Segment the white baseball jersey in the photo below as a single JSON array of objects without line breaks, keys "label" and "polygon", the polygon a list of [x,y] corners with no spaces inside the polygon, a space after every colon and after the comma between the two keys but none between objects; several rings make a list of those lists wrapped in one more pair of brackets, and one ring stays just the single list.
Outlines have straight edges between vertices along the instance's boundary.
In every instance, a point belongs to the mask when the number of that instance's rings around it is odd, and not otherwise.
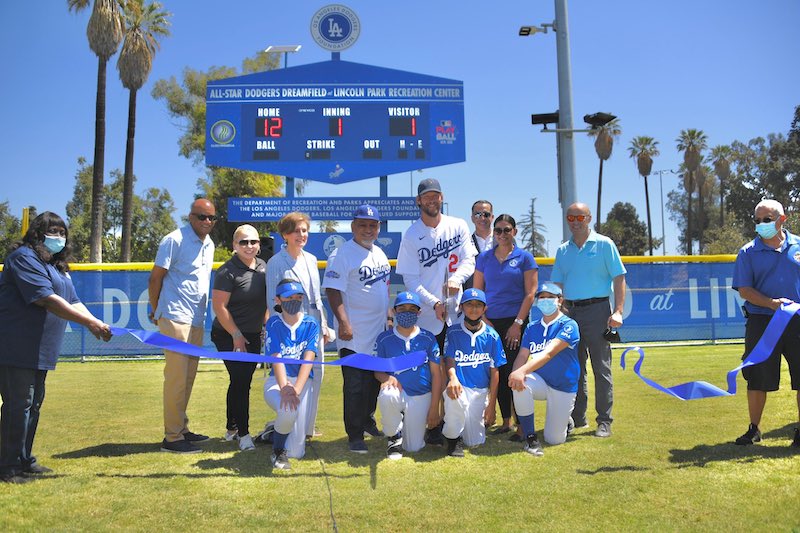
[{"label": "white baseball jersey", "polygon": [[[442,214],[439,224],[435,227],[428,227],[418,218],[403,235],[397,261],[396,272],[402,276],[407,290],[416,292],[420,297],[423,308],[417,325],[437,335],[443,330],[444,323],[438,320],[432,306],[438,301],[447,304],[447,298],[442,288],[448,280],[460,286],[474,273],[476,251],[467,224],[464,220]],[[451,325],[456,318],[455,313],[448,310],[447,325]],[[457,302],[460,298],[460,293],[450,301]]]},{"label": "white baseball jersey", "polygon": [[[352,327],[353,337],[350,341],[337,338],[337,349],[347,348],[358,353],[374,354],[375,341],[378,335],[384,331],[389,305],[388,286],[391,267],[387,257],[380,247],[373,245],[369,250],[350,239],[343,244],[330,255],[323,280],[322,289],[334,289],[341,292],[344,308]],[[334,317],[338,329],[338,324]]]}]

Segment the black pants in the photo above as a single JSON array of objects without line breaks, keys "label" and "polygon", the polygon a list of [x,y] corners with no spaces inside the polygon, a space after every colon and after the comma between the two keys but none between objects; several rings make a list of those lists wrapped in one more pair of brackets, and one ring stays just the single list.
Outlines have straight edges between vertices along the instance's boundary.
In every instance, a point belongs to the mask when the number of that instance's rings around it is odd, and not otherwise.
[{"label": "black pants", "polygon": [[[512,391],[508,385],[508,378],[513,369],[513,365],[519,350],[519,345],[512,349],[506,342],[505,337],[508,330],[514,323],[516,317],[502,318],[491,319],[494,328],[500,336],[502,341],[507,363],[499,368],[499,380],[497,398],[503,420],[511,418],[513,411],[513,396]],[[521,327],[521,336],[527,326],[528,321],[527,317]]]},{"label": "black pants", "polygon": [[[256,367],[256,363],[233,361],[224,360],[224,363],[229,374],[230,380],[226,397],[226,429],[231,430],[236,429],[241,438],[249,433],[249,415],[250,399],[249,395],[253,375]],[[211,339],[219,351],[233,351],[233,338],[224,330],[212,328]],[[261,350],[261,332],[249,333],[242,333],[248,342],[247,352],[259,354]]]},{"label": "black pants", "polygon": [[2,397],[2,406],[0,410],[0,475],[7,476],[22,473],[37,461],[31,452],[38,425],[40,410],[45,394],[45,381],[48,371],[0,365],[0,397]]},{"label": "black pants", "polygon": [[[377,426],[374,417],[380,385],[372,371],[359,369],[346,366],[342,366],[343,384],[343,416],[346,433],[350,442],[364,439],[364,430]],[[340,357],[356,353],[352,350],[344,348],[339,351]]]}]

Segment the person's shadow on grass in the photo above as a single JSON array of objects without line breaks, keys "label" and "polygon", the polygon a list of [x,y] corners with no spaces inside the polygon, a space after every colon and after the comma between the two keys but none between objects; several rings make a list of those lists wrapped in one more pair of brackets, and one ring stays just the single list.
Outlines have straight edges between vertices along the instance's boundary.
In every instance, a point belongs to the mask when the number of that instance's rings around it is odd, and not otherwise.
[{"label": "person's shadow on grass", "polygon": [[[784,427],[771,430],[762,434],[762,440],[761,444],[741,446],[733,443],[734,436],[730,441],[709,445],[701,444],[685,450],[677,449],[670,450],[670,462],[676,464],[678,468],[697,467],[702,467],[717,461],[735,461],[750,463],[763,459],[783,458],[800,455],[800,449],[790,446],[796,423],[788,423]],[[771,444],[777,441],[780,445],[774,445],[764,446],[764,440],[776,439]]]},{"label": "person's shadow on grass", "polygon": [[77,459],[91,457],[119,457],[137,454],[160,452],[160,443],[155,443],[149,442],[147,443],[106,443],[71,451],[53,455],[54,458],[63,459]]}]

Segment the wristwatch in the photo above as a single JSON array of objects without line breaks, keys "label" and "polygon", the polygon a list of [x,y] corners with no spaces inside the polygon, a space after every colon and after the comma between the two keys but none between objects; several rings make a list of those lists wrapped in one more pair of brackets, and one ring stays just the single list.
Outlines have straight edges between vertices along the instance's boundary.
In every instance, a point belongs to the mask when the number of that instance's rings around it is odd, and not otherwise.
[{"label": "wristwatch", "polygon": [[520,326],[524,325],[523,324],[523,320],[519,318],[515,318],[514,321],[514,323]]}]

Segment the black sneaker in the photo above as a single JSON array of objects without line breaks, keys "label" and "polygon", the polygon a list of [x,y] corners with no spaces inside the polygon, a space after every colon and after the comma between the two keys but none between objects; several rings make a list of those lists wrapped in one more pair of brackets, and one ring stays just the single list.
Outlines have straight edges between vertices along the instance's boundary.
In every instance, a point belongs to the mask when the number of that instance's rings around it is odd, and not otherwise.
[{"label": "black sneaker", "polygon": [[758,427],[751,423],[748,428],[746,432],[735,440],[735,445],[750,445],[761,441],[761,433]]},{"label": "black sneaker", "polygon": [[358,440],[354,441],[349,441],[349,450],[354,453],[363,454],[368,453],[368,448],[363,440]]},{"label": "black sneaker", "polygon": [[524,451],[530,454],[538,457],[543,456],[543,451],[536,434],[532,434],[526,438],[526,443],[524,447]]},{"label": "black sneaker", "polygon": [[791,446],[796,448],[800,448],[800,428],[796,428],[794,434],[793,442],[792,442]]},{"label": "black sneaker", "polygon": [[198,434],[191,432],[187,432],[183,434],[184,440],[194,443],[204,442],[210,440],[210,437],[206,435]]},{"label": "black sneaker", "polygon": [[389,459],[396,460],[403,458],[402,441],[402,435],[403,434],[399,433],[393,437],[388,438],[387,452],[387,456]]},{"label": "black sneaker", "polygon": [[463,440],[460,435],[457,439],[447,439],[448,446],[447,451],[447,455],[450,457],[464,457]]},{"label": "black sneaker", "polygon": [[426,444],[440,446],[444,445],[445,440],[441,432],[441,427],[439,426],[433,427],[435,428],[426,429],[424,440]]},{"label": "black sneaker", "polygon": [[253,439],[255,444],[272,444],[274,432],[274,422],[268,422],[265,427],[265,429],[261,432]]},{"label": "black sneaker", "polygon": [[33,463],[24,469],[23,475],[41,475],[48,474],[53,472],[53,470],[45,466],[41,465],[37,463]]},{"label": "black sneaker", "polygon": [[364,431],[364,435],[365,437],[369,436],[374,437],[383,437],[386,435],[381,430],[376,427],[378,426],[371,426],[373,427],[366,428]]},{"label": "black sneaker", "polygon": [[285,470],[290,470],[291,466],[285,449],[281,450],[277,450],[271,454],[271,462],[274,469]]},{"label": "black sneaker", "polygon": [[165,438],[161,445],[161,451],[165,452],[182,454],[197,453],[201,452],[202,450],[187,440],[181,440],[173,442],[168,442]]}]

